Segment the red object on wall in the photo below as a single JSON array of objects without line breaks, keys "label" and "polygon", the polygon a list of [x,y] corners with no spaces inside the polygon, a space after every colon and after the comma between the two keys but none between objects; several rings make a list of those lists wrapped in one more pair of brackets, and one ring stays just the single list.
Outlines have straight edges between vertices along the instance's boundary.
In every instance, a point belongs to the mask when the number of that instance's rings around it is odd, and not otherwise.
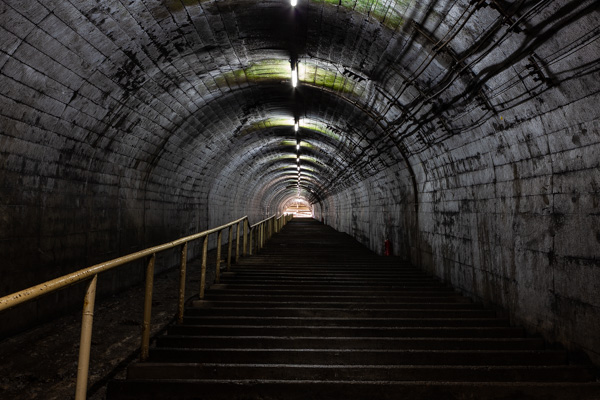
[{"label": "red object on wall", "polygon": [[384,243],[385,248],[384,253],[385,256],[391,256],[392,252],[391,247],[391,241],[386,239]]}]

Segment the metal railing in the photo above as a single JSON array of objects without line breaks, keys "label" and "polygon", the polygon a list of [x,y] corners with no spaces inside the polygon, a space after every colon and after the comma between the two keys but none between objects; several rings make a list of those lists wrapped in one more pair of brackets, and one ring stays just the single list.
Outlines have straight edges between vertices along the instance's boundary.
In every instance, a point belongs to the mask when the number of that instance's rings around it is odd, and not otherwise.
[{"label": "metal railing", "polygon": [[[203,238],[202,251],[201,276],[198,298],[203,299],[205,290],[208,246],[208,239],[211,234],[217,233],[216,281],[218,284],[221,264],[222,231],[228,228],[228,243],[227,270],[230,270],[232,254],[232,232],[235,225],[236,235],[235,263],[239,261],[240,253],[240,235],[243,224],[243,238],[242,253],[246,257],[249,242],[249,253],[252,254],[255,247],[257,251],[263,248],[266,242],[290,220],[291,216],[283,215],[277,219],[274,215],[249,227],[247,216],[221,226],[130,254],[83,269],[0,298],[0,312],[39,297],[83,281],[89,280],[84,298],[75,399],[82,400],[86,398],[89,368],[93,318],[98,275],[128,263],[149,257],[146,269],[145,294],[142,329],[141,360],[147,360],[149,353],[152,295],[156,254],[181,245],[180,262],[180,274],[177,321],[182,324],[184,310],[188,243]],[[256,240],[253,242],[253,232]]]},{"label": "metal railing", "polygon": [[[272,216],[255,224],[250,227],[250,245],[249,254],[252,255],[254,250],[258,251],[263,248],[266,242],[276,233],[280,231],[283,227],[292,217],[292,215],[283,215],[278,218]],[[253,234],[256,230],[256,235]]]}]

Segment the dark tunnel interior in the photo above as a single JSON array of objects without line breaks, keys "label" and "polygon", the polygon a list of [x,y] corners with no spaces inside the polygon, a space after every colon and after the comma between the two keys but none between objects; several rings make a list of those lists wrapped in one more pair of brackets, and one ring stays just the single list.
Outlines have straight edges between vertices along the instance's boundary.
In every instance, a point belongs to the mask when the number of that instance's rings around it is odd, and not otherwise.
[{"label": "dark tunnel interior", "polygon": [[[380,255],[387,239],[395,253],[481,302],[506,310],[511,319],[555,342],[587,353],[597,364],[600,360],[600,163],[600,16],[597,0],[300,0],[294,8],[285,0],[61,0],[1,1],[0,7],[0,297],[101,261],[210,228],[247,215],[253,222],[284,211],[297,198],[310,204],[314,218],[350,235]],[[79,301],[79,294],[59,293],[49,302],[28,304],[25,312],[6,313],[0,334],[9,335],[44,318],[50,308],[67,308]],[[140,280],[140,269],[135,266],[112,277],[102,290],[110,294]]]}]

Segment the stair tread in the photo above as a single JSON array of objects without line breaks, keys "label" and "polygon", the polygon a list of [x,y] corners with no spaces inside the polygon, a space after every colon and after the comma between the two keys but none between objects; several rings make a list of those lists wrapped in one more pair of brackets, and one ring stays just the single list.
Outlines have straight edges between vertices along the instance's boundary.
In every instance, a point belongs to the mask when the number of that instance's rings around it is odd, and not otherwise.
[{"label": "stair tread", "polygon": [[[213,400],[238,398],[251,399],[276,399],[285,398],[289,400],[323,399],[395,399],[402,398],[407,400],[453,399],[464,398],[484,398],[488,400],[501,400],[521,398],[547,400],[586,400],[595,399],[600,391],[600,383],[506,382],[457,382],[415,381],[411,382],[385,381],[329,381],[307,380],[290,381],[286,380],[182,380],[153,381],[145,380],[133,380],[126,382],[113,382],[108,389],[107,397],[120,400],[139,399],[167,399],[190,400],[209,399]],[[144,396],[140,397],[140,389],[144,389]]]}]

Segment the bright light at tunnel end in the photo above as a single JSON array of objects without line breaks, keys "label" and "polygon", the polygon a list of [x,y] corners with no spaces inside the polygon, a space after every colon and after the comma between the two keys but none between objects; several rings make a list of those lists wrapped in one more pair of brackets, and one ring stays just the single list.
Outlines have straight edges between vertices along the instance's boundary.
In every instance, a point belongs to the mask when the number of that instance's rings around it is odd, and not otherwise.
[{"label": "bright light at tunnel end", "polygon": [[297,0],[291,0],[291,6],[294,7],[297,5]]}]

